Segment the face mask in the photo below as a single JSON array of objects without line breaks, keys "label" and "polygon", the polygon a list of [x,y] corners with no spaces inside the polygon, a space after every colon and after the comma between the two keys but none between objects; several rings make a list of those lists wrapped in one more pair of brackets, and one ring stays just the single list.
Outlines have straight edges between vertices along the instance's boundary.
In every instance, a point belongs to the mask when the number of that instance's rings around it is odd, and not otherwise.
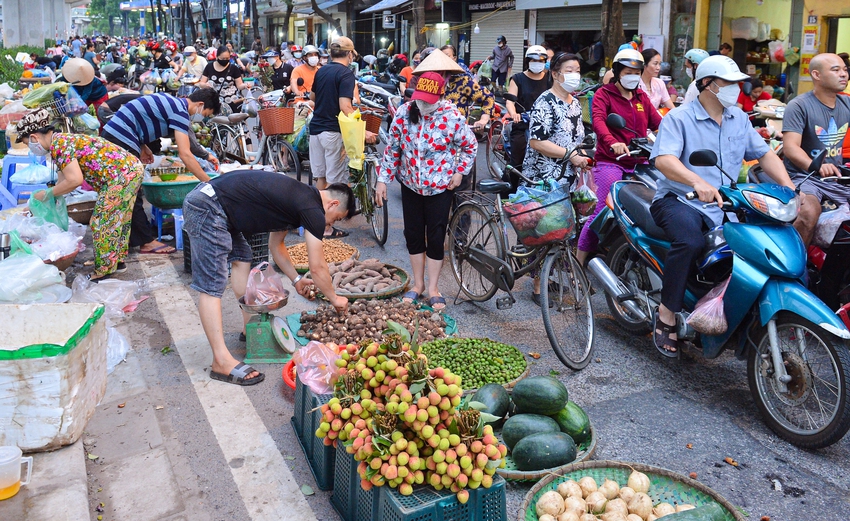
[{"label": "face mask", "polygon": [[230,63],[230,60],[228,59],[217,59],[218,64],[222,65],[222,66],[226,65]]},{"label": "face mask", "polygon": [[620,83],[625,89],[629,90],[633,90],[637,88],[639,84],[640,80],[640,75],[634,74],[630,74],[624,76],[620,78]]},{"label": "face mask", "polygon": [[310,56],[307,61],[308,65],[312,66],[316,66],[318,64],[319,60],[319,58],[314,56]]},{"label": "face mask", "polygon": [[691,79],[695,78],[694,77],[694,74],[692,69],[691,68],[687,68],[686,71],[687,76]]},{"label": "face mask", "polygon": [[580,73],[566,73],[562,75],[564,79],[560,84],[561,86],[566,92],[571,93],[576,91],[580,83],[581,78]]},{"label": "face mask", "polygon": [[428,103],[422,100],[415,100],[415,102],[418,107],[420,111],[423,115],[428,115],[434,112],[439,106],[439,102],[435,103]]},{"label": "face mask", "polygon": [[550,69],[550,63],[547,61],[545,64],[545,69],[548,70]]},{"label": "face mask", "polygon": [[420,64],[420,60],[414,60],[413,62],[413,66],[414,68],[418,66]]},{"label": "face mask", "polygon": [[202,107],[196,111],[192,116],[191,120],[193,121],[191,122],[201,122],[205,119],[202,113],[203,111],[203,107]]},{"label": "face mask", "polygon": [[536,62],[531,62],[528,67],[530,72],[537,74],[543,71],[546,67],[546,63]]},{"label": "face mask", "polygon": [[714,93],[720,103],[726,108],[728,108],[736,104],[740,94],[740,88],[737,83],[723,87],[721,87],[715,83],[718,87],[718,92]]},{"label": "face mask", "polygon": [[293,54],[294,58],[299,59],[302,57],[302,53],[298,52],[297,52]]},{"label": "face mask", "polygon": [[29,149],[34,155],[39,156],[45,156],[50,152],[46,149],[37,141],[33,142],[31,140],[28,144]]}]

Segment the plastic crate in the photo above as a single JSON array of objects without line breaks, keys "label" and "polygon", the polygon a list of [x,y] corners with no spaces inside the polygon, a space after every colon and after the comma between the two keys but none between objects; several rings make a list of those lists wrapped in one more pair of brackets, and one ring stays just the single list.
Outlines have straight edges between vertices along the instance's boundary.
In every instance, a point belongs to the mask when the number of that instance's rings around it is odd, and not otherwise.
[{"label": "plastic crate", "polygon": [[497,475],[493,475],[493,485],[489,488],[468,489],[470,495],[467,504],[462,504],[456,499],[456,494],[448,490],[437,491],[433,487],[425,485],[416,486],[412,495],[404,497],[398,490],[387,486],[375,487],[365,492],[360,486],[360,478],[357,472],[358,462],[339,445],[336,455],[336,481],[331,499],[332,506],[344,521],[507,521],[505,486],[505,480]]},{"label": "plastic crate", "polygon": [[333,394],[317,395],[306,386],[301,384],[300,380],[296,379],[296,390],[294,415],[291,421],[295,432],[319,489],[324,491],[331,490],[334,486],[335,449],[331,446],[324,445],[323,439],[318,438],[315,433],[321,423],[322,413],[318,408],[332,398]]},{"label": "plastic crate", "polygon": [[263,262],[269,261],[269,252],[268,243],[270,234],[266,232],[267,233],[259,233],[247,236],[246,238],[252,251],[252,257],[253,257],[251,265],[253,267]]}]

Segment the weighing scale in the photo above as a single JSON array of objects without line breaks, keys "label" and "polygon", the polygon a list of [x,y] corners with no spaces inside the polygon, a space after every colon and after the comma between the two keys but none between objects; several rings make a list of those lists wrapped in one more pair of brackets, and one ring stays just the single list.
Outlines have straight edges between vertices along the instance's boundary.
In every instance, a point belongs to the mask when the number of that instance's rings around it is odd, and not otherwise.
[{"label": "weighing scale", "polygon": [[246,305],[243,297],[238,300],[240,307],[247,313],[254,315],[246,325],[246,355],[244,360],[245,364],[260,363],[286,363],[297,348],[292,334],[284,320],[271,314],[272,311],[282,308],[287,304],[289,295],[287,291],[281,300],[267,305]]}]

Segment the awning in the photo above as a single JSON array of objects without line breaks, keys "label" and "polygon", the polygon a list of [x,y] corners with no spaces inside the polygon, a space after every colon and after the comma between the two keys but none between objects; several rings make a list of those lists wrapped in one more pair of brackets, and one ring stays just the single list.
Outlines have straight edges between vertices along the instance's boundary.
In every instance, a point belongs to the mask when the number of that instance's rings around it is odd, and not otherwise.
[{"label": "awning", "polygon": [[372,13],[391,9],[397,7],[410,1],[411,0],[381,0],[376,4],[369,8],[360,12],[363,13]]},{"label": "awning", "polygon": [[[305,3],[299,2],[295,6],[292,12],[295,14],[300,14],[309,15],[313,14],[313,11],[311,2],[306,2],[306,6]],[[321,2],[317,2],[318,8],[324,11],[331,7],[335,6],[343,2],[345,0],[326,0]]]}]

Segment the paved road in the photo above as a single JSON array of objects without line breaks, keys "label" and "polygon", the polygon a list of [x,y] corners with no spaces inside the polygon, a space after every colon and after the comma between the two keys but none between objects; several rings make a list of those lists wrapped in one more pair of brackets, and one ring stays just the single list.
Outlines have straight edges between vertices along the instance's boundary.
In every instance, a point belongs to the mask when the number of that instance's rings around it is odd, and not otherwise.
[{"label": "paved road", "polygon": [[[196,312],[197,293],[190,291],[180,255],[132,261],[125,279],[148,277],[153,283],[152,298],[123,320],[120,327],[130,338],[135,349],[110,379],[110,391],[88,429],[89,448],[101,457],[89,463],[92,506],[105,502],[106,519],[213,519],[217,520],[300,519],[338,520],[329,503],[330,493],[318,491],[290,425],[294,394],[280,379],[281,365],[259,365],[267,380],[256,387],[242,388],[208,380],[210,357]],[[515,292],[518,302],[511,310],[497,310],[493,301],[480,304],[449,302],[448,313],[455,317],[462,336],[487,336],[543,355],[531,363],[531,375],[554,374],[567,385],[572,400],[585,407],[600,438],[595,459],[615,459],[661,466],[685,474],[696,472],[698,479],[740,507],[754,521],[768,515],[772,520],[847,519],[850,460],[850,440],[820,451],[806,453],[775,437],[760,420],[746,384],[745,363],[727,355],[711,362],[686,354],[681,361],[668,361],[657,354],[648,337],[635,338],[617,328],[610,318],[601,294],[594,297],[597,325],[595,361],[578,374],[562,366],[549,347],[538,308],[530,300],[530,280],[519,280]],[[376,247],[362,216],[342,226],[352,233],[347,241],[361,250],[361,258],[377,257],[400,266],[409,266],[403,240],[398,187],[390,189],[390,238],[384,249]],[[242,319],[230,290],[224,297],[224,322],[228,345],[237,357],[244,356],[244,345],[237,341]],[[508,519],[515,519],[530,484],[508,484]],[[309,309],[314,305],[296,296],[278,315]],[[458,292],[448,269],[444,268],[441,288],[447,298]],[[119,483],[141,481],[148,474],[148,485],[122,490]],[[728,456],[741,463],[737,469],[722,462]],[[305,496],[298,487],[309,484],[315,493]]]}]

